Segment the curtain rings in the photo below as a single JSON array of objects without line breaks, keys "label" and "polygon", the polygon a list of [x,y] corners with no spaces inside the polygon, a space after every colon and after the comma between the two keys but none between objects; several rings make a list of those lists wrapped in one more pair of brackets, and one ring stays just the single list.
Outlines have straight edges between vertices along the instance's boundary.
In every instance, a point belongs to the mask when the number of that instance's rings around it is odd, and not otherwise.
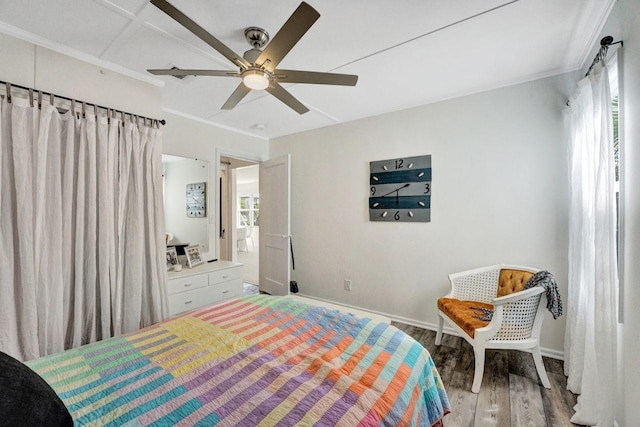
[{"label": "curtain rings", "polygon": [[11,87],[10,83],[6,82],[5,85],[7,98],[7,102],[10,103],[11,103],[11,98],[12,100],[11,93]]},{"label": "curtain rings", "polygon": [[28,89],[29,95],[30,106],[33,107],[34,105],[34,100],[33,89],[31,88]]},{"label": "curtain rings", "polygon": [[49,94],[50,104],[52,106],[54,106],[55,101],[55,97],[53,93],[51,93]]},{"label": "curtain rings", "polygon": [[38,109],[41,109],[42,105],[42,101],[43,95],[42,91],[38,91]]},{"label": "curtain rings", "polygon": [[83,100],[82,105],[82,117],[83,119],[86,118],[86,104]]}]

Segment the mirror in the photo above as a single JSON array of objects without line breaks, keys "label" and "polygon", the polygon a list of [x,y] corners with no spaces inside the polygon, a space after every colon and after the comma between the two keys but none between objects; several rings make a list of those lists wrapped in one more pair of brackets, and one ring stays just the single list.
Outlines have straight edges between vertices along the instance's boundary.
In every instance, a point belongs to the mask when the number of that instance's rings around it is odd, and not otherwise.
[{"label": "mirror", "polygon": [[163,154],[162,158],[163,172],[163,188],[165,223],[165,229],[169,239],[167,245],[200,245],[201,252],[209,252],[209,218],[211,214],[209,199],[209,165],[207,161]]}]

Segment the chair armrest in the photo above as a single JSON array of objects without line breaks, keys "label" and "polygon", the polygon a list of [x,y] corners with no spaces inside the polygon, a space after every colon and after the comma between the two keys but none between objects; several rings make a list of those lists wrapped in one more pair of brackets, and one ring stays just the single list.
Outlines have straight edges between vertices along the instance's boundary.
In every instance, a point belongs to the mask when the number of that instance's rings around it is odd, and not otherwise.
[{"label": "chair armrest", "polygon": [[502,297],[493,299],[494,305],[494,317],[499,313],[500,321],[500,328],[492,337],[493,340],[507,341],[514,341],[532,339],[538,339],[541,325],[544,315],[545,304],[541,301],[546,296],[544,287],[536,287],[518,292]]},{"label": "chair armrest", "polygon": [[494,306],[502,305],[515,302],[521,300],[543,293],[545,290],[543,287],[537,286],[535,287],[521,291],[512,293],[512,294],[492,299],[491,302]]}]

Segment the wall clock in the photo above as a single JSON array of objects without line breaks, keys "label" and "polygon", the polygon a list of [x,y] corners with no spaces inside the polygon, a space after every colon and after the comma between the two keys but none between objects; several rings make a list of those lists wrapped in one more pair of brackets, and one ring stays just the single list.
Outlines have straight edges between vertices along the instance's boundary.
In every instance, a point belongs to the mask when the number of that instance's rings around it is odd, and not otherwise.
[{"label": "wall clock", "polygon": [[370,162],[370,180],[369,215],[370,221],[393,221],[430,222],[431,182],[432,177],[431,160],[431,155],[420,156],[400,158]]},{"label": "wall clock", "polygon": [[186,201],[187,217],[196,218],[201,218],[206,217],[206,182],[187,184],[186,189]]}]

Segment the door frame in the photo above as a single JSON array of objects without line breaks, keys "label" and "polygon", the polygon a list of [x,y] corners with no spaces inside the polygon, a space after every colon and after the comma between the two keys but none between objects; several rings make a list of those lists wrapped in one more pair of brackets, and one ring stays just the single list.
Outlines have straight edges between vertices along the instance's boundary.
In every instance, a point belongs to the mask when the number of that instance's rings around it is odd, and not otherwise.
[{"label": "door frame", "polygon": [[[215,208],[214,229],[216,230],[215,237],[215,258],[220,259],[221,252],[220,247],[221,243],[220,234],[221,207],[219,201],[219,183],[221,170],[220,163],[223,156],[245,161],[253,162],[259,165],[264,159],[258,156],[217,147],[215,153],[215,163],[214,167],[216,180],[216,197],[214,201]],[[228,249],[233,259],[237,256],[234,251],[237,237],[236,228],[231,226],[231,230],[227,230],[226,234],[230,240],[231,244]],[[235,174],[227,173],[227,180],[235,179]],[[232,201],[236,194],[229,194]]]}]

